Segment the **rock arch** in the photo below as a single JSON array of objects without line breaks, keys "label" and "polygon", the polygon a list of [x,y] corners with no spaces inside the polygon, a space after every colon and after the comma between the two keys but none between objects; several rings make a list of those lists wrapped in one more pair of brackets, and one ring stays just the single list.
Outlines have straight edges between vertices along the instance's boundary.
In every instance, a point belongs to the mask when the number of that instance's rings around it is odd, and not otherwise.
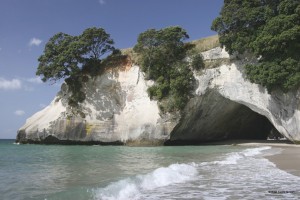
[{"label": "rock arch", "polygon": [[[195,97],[189,103],[179,124],[175,127],[170,136],[170,141],[183,138],[184,131],[187,135],[184,139],[194,140],[193,134],[201,132],[209,139],[236,138],[238,135],[240,138],[243,131],[249,137],[246,133],[250,131],[259,133],[263,131],[269,132],[270,129],[276,130],[282,135],[292,142],[296,143],[300,143],[300,89],[291,91],[287,93],[280,91],[272,91],[271,93],[261,86],[250,82],[245,75],[243,66],[251,61],[246,59],[237,60],[232,59],[230,64],[225,64],[213,69],[208,69],[195,76],[198,81],[198,87],[195,92]],[[217,58],[223,58],[222,55],[223,50],[219,48]],[[234,125],[235,120],[236,123],[245,124],[240,129]],[[250,117],[236,117],[235,115],[248,116]],[[194,120],[199,117],[203,120],[201,121]],[[251,137],[257,138],[254,133]],[[206,116],[210,120],[205,120]],[[229,130],[234,132],[228,133]],[[217,121],[223,117],[224,119]],[[192,123],[199,123],[200,125]],[[265,124],[260,126],[258,124]]]},{"label": "rock arch", "polygon": [[242,139],[263,140],[267,138],[273,128],[275,129],[271,122],[264,116],[255,112],[244,105],[238,103],[223,97],[215,90],[209,90],[203,95],[192,99],[186,107],[183,117],[171,133],[170,139],[166,144],[199,144],[199,143],[233,139]]}]

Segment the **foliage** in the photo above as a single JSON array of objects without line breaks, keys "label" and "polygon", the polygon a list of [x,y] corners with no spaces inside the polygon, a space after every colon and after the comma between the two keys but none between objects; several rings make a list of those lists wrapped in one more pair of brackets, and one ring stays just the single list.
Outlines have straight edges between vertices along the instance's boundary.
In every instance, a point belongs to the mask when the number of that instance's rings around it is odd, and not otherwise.
[{"label": "foliage", "polygon": [[92,27],[85,30],[84,31],[79,37],[79,41],[78,42],[83,53],[82,56],[88,60],[92,59],[93,60],[100,60],[100,58],[106,54],[115,50],[114,46],[113,48],[114,43],[109,34],[105,32],[104,28],[100,28]]},{"label": "foliage", "polygon": [[84,76],[75,76],[77,77],[72,76],[70,77],[65,79],[65,81],[67,84],[69,88],[72,92],[72,93],[68,101],[68,104],[72,107],[77,107],[78,105],[78,103],[82,103],[85,99],[85,93],[80,90],[81,87],[82,89],[82,80],[79,80]]},{"label": "foliage", "polygon": [[106,64],[116,58],[121,58],[120,51],[116,50],[113,45],[114,43],[110,36],[104,29],[92,27],[87,29],[79,36],[73,36],[63,33],[57,33],[47,42],[43,54],[38,58],[39,64],[36,74],[42,76],[42,81],[53,81],[55,82],[60,79],[64,78],[72,94],[69,100],[69,105],[73,107],[78,106],[78,103],[83,102],[85,98],[85,94],[81,91],[82,83],[88,80],[88,75],[95,75],[104,68],[105,64]]},{"label": "foliage", "polygon": [[103,73],[104,70],[108,68],[112,68],[113,67],[118,66],[124,62],[127,58],[127,56],[122,54],[120,50],[116,49],[113,52],[104,59],[100,61],[100,60],[89,59],[83,66],[82,68],[82,72],[83,74],[87,74],[93,77]]},{"label": "foliage", "polygon": [[50,80],[56,81],[62,78],[69,77],[73,73],[78,73],[79,71],[78,63],[82,62],[79,55],[80,53],[75,47],[73,42],[77,40],[77,38],[64,33],[58,33],[50,39],[46,45],[44,50],[44,54],[38,58],[39,64],[36,74],[44,76],[42,79],[44,82]]},{"label": "foliage", "polygon": [[53,36],[47,43],[45,47],[44,52],[38,59],[39,63],[38,68],[36,74],[43,76],[43,81],[56,81],[62,78],[66,78],[77,75],[81,72],[82,66],[91,66],[95,65],[99,66],[101,62],[102,57],[111,53],[114,49],[113,45],[113,41],[110,37],[110,35],[106,33],[104,29],[92,27],[85,30],[81,35],[77,36],[73,36],[63,33],[58,33]]},{"label": "foliage", "polygon": [[174,27],[170,27],[160,30],[150,29],[140,34],[137,43],[133,49],[135,52],[139,54],[139,62],[143,71],[145,72],[147,78],[155,81],[155,85],[149,88],[148,91],[150,98],[154,98],[161,101],[166,98],[172,98],[174,103],[165,111],[170,111],[181,110],[185,105],[187,101],[191,96],[192,87],[193,87],[194,78],[190,68],[188,67],[188,63],[184,60],[188,50],[193,47],[182,42],[189,37],[185,30],[177,26]]},{"label": "foliage", "polygon": [[265,86],[271,90],[277,88],[281,88],[285,91],[293,88],[299,85],[300,81],[300,64],[299,59],[297,60],[290,58],[285,59],[287,60],[282,60],[276,59],[272,61],[266,61],[257,65],[246,65],[246,71],[249,76],[250,80],[257,83]]},{"label": "foliage", "polygon": [[205,67],[203,56],[200,54],[196,54],[192,56],[192,58],[191,65],[193,69],[198,70],[204,69]]},{"label": "foliage", "polygon": [[280,88],[284,90],[288,90],[294,88],[299,87],[300,83],[299,75],[300,71],[299,64],[300,58],[299,53],[300,47],[300,0],[275,0],[271,1],[267,0],[262,1],[258,0],[249,1],[243,0],[225,0],[220,16],[213,21],[212,29],[219,32],[220,42],[231,54],[235,52],[241,53],[250,52],[260,58],[258,65],[247,65],[246,70],[248,77],[255,82],[263,85],[270,89]]}]

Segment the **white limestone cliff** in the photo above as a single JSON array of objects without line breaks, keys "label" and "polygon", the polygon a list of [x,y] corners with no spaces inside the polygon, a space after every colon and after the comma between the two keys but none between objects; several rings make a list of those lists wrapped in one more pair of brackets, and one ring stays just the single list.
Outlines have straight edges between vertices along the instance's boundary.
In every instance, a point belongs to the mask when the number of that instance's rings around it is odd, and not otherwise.
[{"label": "white limestone cliff", "polygon": [[[266,117],[271,124],[285,137],[294,142],[300,142],[300,90],[287,93],[277,92],[270,93],[264,88],[247,80],[243,71],[243,65],[251,61],[244,59],[240,60],[233,59],[227,64],[222,64],[218,67],[194,73],[198,84],[194,97],[188,104],[184,112],[187,113],[181,119],[177,116],[169,117],[160,115],[157,102],[149,99],[147,89],[153,82],[145,80],[138,66],[128,66],[124,69],[108,71],[92,80],[87,82],[84,89],[87,97],[85,101],[81,106],[81,111],[85,114],[85,118],[71,116],[71,110],[67,105],[67,91],[64,85],[53,102],[43,110],[33,115],[18,132],[17,141],[23,142],[44,141],[48,136],[52,136],[59,140],[70,141],[90,141],[111,142],[120,141],[126,143],[130,141],[165,141],[169,139],[195,139],[202,134],[202,139],[208,136],[204,129],[208,132],[217,127],[213,119],[217,119],[223,108],[227,107],[226,112],[238,113],[239,105],[243,105],[244,113],[252,112],[260,116],[247,115],[244,121],[255,123],[260,120],[259,116]],[[203,53],[204,60],[230,59],[225,50],[218,47]],[[203,108],[212,113],[210,117],[196,111]],[[240,127],[231,127],[226,131],[239,131]],[[218,130],[219,138],[223,130]],[[191,129],[190,137],[187,129]],[[205,122],[209,119],[211,124]],[[207,124],[211,125],[208,129]]]},{"label": "white limestone cliff", "polygon": [[[196,95],[200,96],[209,88],[213,88],[217,90],[220,95],[237,103],[244,105],[254,111],[266,117],[282,135],[292,141],[300,141],[300,90],[286,93],[279,91],[272,92],[271,94],[263,87],[257,84],[252,83],[246,79],[243,67],[247,61],[243,60],[237,60],[228,65],[221,65],[220,67],[212,69],[208,69],[200,76],[196,76],[196,77],[200,84],[196,91]],[[219,49],[219,57],[224,57],[224,50]],[[216,55],[216,49],[212,50]]]},{"label": "white limestone cliff", "polygon": [[[121,142],[136,141],[165,141],[168,137],[170,130],[174,127],[175,123],[169,122],[161,123],[164,119],[160,116],[157,102],[149,99],[147,92],[147,88],[153,83],[150,81],[145,81],[142,74],[139,70],[139,66],[128,66],[123,69],[107,71],[102,75],[88,81],[84,86],[84,90],[86,94],[86,100],[80,105],[82,113],[84,113],[85,118],[78,116],[72,114],[72,110],[67,104],[67,100],[68,94],[66,85],[63,84],[61,90],[49,106],[35,114],[26,121],[25,125],[20,128],[17,139],[21,142],[42,142],[49,136],[53,136],[59,140],[66,141],[90,142],[90,141],[107,143],[119,141]],[[49,141],[55,143],[58,141]]]}]

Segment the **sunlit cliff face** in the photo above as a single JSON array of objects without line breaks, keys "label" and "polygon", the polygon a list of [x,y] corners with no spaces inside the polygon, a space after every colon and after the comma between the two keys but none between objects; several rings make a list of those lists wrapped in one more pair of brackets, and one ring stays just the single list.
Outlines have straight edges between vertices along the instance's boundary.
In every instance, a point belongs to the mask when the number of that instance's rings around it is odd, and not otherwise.
[{"label": "sunlit cliff face", "polygon": [[172,113],[166,114],[161,113],[156,101],[150,100],[146,89],[154,83],[145,79],[138,66],[132,64],[125,67],[108,71],[88,81],[83,88],[86,94],[86,99],[80,106],[80,111],[85,115],[76,115],[67,104],[67,98],[70,94],[64,86],[50,105],[43,110],[33,115],[18,132],[17,141],[25,143],[29,142],[42,143],[50,138],[52,142],[59,141],[76,142],[114,143],[119,144],[123,143],[140,144],[150,143],[163,144],[166,140],[173,141],[183,141],[183,144],[193,141],[199,142],[232,139],[265,139],[271,130],[276,130],[288,139],[295,142],[300,141],[300,91],[284,93],[278,91],[271,94],[263,87],[252,83],[245,78],[243,71],[243,65],[252,61],[247,58],[238,60],[230,57],[222,48],[215,48],[202,54],[207,61],[217,61],[227,58],[227,62],[213,68],[208,68],[194,74],[196,81],[194,96],[187,104],[181,115]]}]

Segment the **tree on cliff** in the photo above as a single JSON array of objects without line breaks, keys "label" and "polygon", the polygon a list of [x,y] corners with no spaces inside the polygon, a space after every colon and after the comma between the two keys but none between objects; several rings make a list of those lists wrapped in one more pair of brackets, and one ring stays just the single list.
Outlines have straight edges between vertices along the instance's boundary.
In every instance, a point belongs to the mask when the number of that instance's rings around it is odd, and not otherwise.
[{"label": "tree on cliff", "polygon": [[299,87],[300,83],[300,58],[299,54],[300,50],[300,0],[255,0],[251,1],[243,0],[224,0],[224,4],[219,17],[214,20],[212,24],[212,29],[218,32],[221,45],[226,47],[226,50],[231,54],[235,52],[240,53],[250,52],[259,58],[259,63],[255,65],[246,65],[246,72],[250,80],[259,84],[266,86],[270,90],[278,88],[287,90]]},{"label": "tree on cliff", "polygon": [[79,74],[83,68],[90,65],[91,63],[100,64],[102,58],[115,50],[113,46],[114,43],[109,34],[105,32],[105,30],[101,28],[97,28],[93,27],[85,30],[81,35],[77,36],[73,36],[63,33],[58,33],[53,36],[47,43],[45,47],[44,52],[38,59],[39,63],[38,68],[36,74],[43,76],[42,79],[44,81],[56,81],[62,78],[67,78],[71,76],[75,76]]},{"label": "tree on cliff", "polygon": [[134,51],[139,54],[139,62],[143,71],[145,72],[147,78],[155,81],[155,85],[149,88],[148,91],[150,98],[154,98],[159,100],[168,99],[168,105],[164,107],[161,104],[161,108],[167,111],[182,109],[185,105],[190,96],[194,79],[193,75],[185,59],[189,44],[187,46],[183,41],[189,38],[187,32],[180,27],[176,26],[174,27],[170,27],[160,30],[150,29],[144,32],[139,35],[137,43],[134,47]]},{"label": "tree on cliff", "polygon": [[73,107],[77,107],[79,102],[83,102],[85,98],[85,94],[81,90],[82,86],[82,82],[86,81],[88,78],[85,74],[96,75],[102,68],[102,63],[106,63],[111,60],[111,58],[115,56],[115,53],[120,51],[115,50],[113,45],[114,43],[109,34],[105,32],[105,30],[101,28],[96,28],[95,27],[86,29],[80,36],[72,36],[61,32],[54,35],[46,44],[43,54],[38,58],[39,64],[36,74],[42,77],[43,82],[51,81],[55,82],[60,79],[64,78],[67,84],[69,89],[72,93],[69,99],[69,105]]}]

